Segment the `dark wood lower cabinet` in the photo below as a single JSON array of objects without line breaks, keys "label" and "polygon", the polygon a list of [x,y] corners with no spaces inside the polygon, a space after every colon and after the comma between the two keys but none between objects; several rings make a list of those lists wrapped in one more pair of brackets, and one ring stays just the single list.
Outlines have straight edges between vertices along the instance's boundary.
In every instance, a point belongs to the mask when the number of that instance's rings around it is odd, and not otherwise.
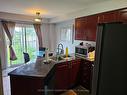
[{"label": "dark wood lower cabinet", "polygon": [[65,91],[73,87],[77,84],[79,76],[80,61],[81,60],[76,59],[76,60],[69,61],[61,63],[56,65],[55,80],[55,95]]},{"label": "dark wood lower cabinet", "polygon": [[67,90],[69,86],[69,79],[68,81],[69,74],[68,63],[64,62],[64,63],[57,64],[56,66],[55,79],[55,91],[57,92],[59,90]]},{"label": "dark wood lower cabinet", "polygon": [[78,86],[79,76],[80,71],[79,73],[80,69],[80,65],[81,61],[81,60],[79,59],[75,60],[71,61],[71,62],[70,66],[71,64],[70,68],[69,72],[70,70],[69,75],[69,87],[72,88],[76,86],[77,84]]},{"label": "dark wood lower cabinet", "polygon": [[83,60],[79,59],[80,60],[76,59],[78,60],[73,60],[69,62],[67,62],[61,63],[56,65],[55,78],[55,95],[60,94],[58,93],[64,92],[64,91],[69,89],[74,88],[79,85],[81,85],[85,88],[91,91],[92,81],[92,72],[93,66],[92,68],[93,62],[91,61],[85,60],[81,59]]},{"label": "dark wood lower cabinet", "polygon": [[86,60],[82,60],[80,70],[80,84],[87,89],[91,91],[92,81],[92,76],[93,66],[93,62],[91,61]]},{"label": "dark wood lower cabinet", "polygon": [[10,75],[11,87],[11,95],[44,95],[44,82],[43,78],[37,77],[31,77],[27,76],[29,77],[22,76],[18,76]]}]

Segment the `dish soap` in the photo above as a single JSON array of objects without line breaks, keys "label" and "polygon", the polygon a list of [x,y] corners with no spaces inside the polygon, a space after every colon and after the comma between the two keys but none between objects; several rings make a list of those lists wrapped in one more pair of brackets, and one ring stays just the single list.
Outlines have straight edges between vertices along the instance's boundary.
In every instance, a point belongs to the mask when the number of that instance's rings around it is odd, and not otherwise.
[{"label": "dish soap", "polygon": [[49,50],[50,49],[46,48],[45,53],[45,59],[47,63],[49,59],[48,53],[49,55]]},{"label": "dish soap", "polygon": [[65,53],[67,59],[68,56],[68,47],[66,47],[66,52]]}]

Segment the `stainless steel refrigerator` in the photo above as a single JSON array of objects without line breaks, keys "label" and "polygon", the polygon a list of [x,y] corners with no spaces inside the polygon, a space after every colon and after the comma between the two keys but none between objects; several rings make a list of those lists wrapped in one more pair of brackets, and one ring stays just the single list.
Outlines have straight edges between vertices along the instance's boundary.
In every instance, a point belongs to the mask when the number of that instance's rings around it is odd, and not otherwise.
[{"label": "stainless steel refrigerator", "polygon": [[92,87],[92,91],[91,95],[127,95],[127,24],[117,23],[109,23],[105,24],[102,24],[98,25],[97,36],[96,45],[95,56],[95,60],[93,74]]}]

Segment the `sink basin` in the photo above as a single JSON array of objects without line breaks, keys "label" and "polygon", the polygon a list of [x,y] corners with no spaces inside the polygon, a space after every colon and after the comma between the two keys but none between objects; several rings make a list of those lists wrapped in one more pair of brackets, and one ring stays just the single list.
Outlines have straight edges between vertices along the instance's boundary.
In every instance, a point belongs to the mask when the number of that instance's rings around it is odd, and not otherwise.
[{"label": "sink basin", "polygon": [[[62,55],[63,58],[66,58],[66,55]],[[67,57],[73,57],[69,55],[68,55]]]},{"label": "sink basin", "polygon": [[52,60],[56,61],[60,61],[64,60],[60,55],[58,58],[55,56],[51,58]]},{"label": "sink basin", "polygon": [[61,55],[57,58],[56,56],[49,58],[52,60],[56,62],[60,62],[68,60],[74,57],[70,56],[69,54],[67,58],[66,55]]}]

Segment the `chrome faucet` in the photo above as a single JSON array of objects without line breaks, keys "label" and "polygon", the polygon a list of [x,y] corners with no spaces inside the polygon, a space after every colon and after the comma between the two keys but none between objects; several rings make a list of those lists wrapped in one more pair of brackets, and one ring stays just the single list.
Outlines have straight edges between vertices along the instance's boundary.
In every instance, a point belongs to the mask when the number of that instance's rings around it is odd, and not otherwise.
[{"label": "chrome faucet", "polygon": [[[56,55],[57,59],[58,62],[59,59],[61,54],[65,54],[64,53],[63,45],[61,44],[62,43],[58,44]],[[60,47],[61,45],[61,49]],[[60,52],[60,50],[61,50],[61,51]]]},{"label": "chrome faucet", "polygon": [[[64,54],[63,44],[59,43],[61,44],[58,44],[58,49],[57,47],[58,51],[59,56],[60,54]],[[60,47],[61,45],[61,49]],[[60,52],[60,50],[61,50],[61,51]]]}]

